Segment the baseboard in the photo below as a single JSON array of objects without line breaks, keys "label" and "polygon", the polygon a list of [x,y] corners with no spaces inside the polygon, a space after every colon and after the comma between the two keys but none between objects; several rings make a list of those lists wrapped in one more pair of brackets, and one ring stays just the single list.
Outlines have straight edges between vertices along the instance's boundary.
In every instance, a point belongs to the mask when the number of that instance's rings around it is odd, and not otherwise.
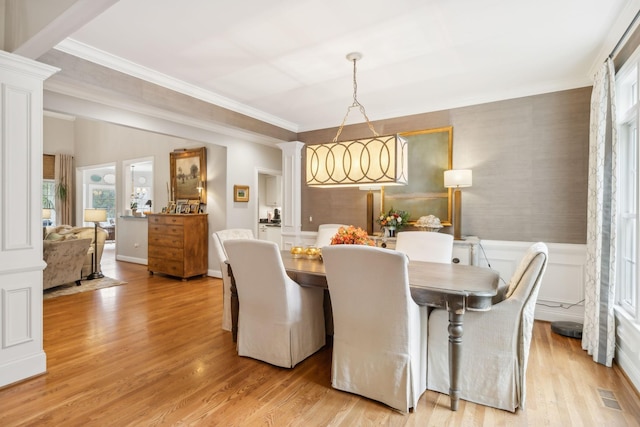
[{"label": "baseboard", "polygon": [[0,366],[0,387],[3,387],[36,376],[40,375],[46,372],[46,355],[44,351],[41,351],[33,355],[9,362],[9,363]]},{"label": "baseboard", "polygon": [[132,257],[121,255],[116,255],[116,260],[145,265],[149,264],[148,263],[147,259]]}]

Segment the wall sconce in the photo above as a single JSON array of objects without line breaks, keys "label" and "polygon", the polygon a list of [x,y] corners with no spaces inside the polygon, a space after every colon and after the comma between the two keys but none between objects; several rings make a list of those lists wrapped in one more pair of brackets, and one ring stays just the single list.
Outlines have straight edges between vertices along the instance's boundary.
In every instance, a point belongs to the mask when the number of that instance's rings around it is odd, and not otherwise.
[{"label": "wall sconce", "polygon": [[448,170],[444,172],[444,186],[448,188],[454,188],[454,213],[453,217],[454,235],[455,240],[462,240],[461,233],[461,193],[460,188],[472,186],[472,170]]},{"label": "wall sconce", "polygon": [[[364,107],[357,99],[356,62],[363,57],[361,53],[355,52],[347,55],[347,59],[353,62],[353,104],[349,106],[345,116],[332,143],[306,145],[306,183],[310,186],[327,188],[331,187],[360,186],[368,184],[391,185],[406,185],[408,178],[408,141],[397,135],[381,136],[375,131],[366,114]],[[364,117],[368,126],[373,133],[373,137],[369,138],[338,142],[349,112],[353,107],[357,107]]]},{"label": "wall sconce", "polygon": [[92,272],[88,277],[87,275],[87,280],[91,280],[100,278],[104,277],[102,273],[97,271],[97,253],[98,255],[97,246],[97,228],[99,222],[103,222],[107,220],[107,211],[104,209],[93,209],[89,208],[84,210],[84,222],[94,222],[94,249],[92,259]]}]

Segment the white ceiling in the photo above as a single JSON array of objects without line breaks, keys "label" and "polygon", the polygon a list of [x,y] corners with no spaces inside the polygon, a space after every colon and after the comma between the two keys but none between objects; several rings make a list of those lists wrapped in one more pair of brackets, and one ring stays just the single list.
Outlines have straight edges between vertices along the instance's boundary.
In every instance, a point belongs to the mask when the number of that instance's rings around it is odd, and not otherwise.
[{"label": "white ceiling", "polygon": [[[591,85],[596,67],[604,60],[638,11],[639,0],[538,0],[529,2],[509,0],[239,0],[226,2],[206,0],[121,0],[60,44],[57,48],[128,73],[177,89],[296,132],[338,126],[353,100],[352,64],[344,58],[348,52],[359,51],[365,56],[357,65],[358,98],[371,120],[395,117]],[[347,123],[363,122],[363,116],[356,110],[351,112]]]}]

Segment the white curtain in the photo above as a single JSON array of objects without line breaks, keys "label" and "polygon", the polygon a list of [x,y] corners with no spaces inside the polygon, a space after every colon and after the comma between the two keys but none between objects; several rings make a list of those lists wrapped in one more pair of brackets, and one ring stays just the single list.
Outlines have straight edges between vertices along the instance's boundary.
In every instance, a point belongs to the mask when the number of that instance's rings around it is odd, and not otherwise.
[{"label": "white curtain", "polygon": [[[55,154],[55,166],[54,170],[56,189],[56,199],[55,203],[56,215],[56,225],[73,225],[73,216],[74,184],[73,156],[62,154]],[[66,197],[60,198],[59,188],[61,185],[66,191]]]},{"label": "white curtain", "polygon": [[585,286],[585,306],[582,346],[593,358],[595,362],[611,367],[615,349],[615,325],[614,314],[616,271],[616,209],[617,139],[615,109],[615,76],[613,62],[608,58],[595,77],[591,101],[589,157],[586,282]]}]

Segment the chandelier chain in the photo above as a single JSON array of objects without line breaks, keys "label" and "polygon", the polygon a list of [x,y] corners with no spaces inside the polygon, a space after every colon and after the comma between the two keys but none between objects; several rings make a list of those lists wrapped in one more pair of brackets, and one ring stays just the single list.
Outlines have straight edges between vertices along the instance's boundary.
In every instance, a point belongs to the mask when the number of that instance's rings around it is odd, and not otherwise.
[{"label": "chandelier chain", "polygon": [[356,66],[357,58],[352,59],[353,63],[353,103],[349,106],[341,124],[336,135],[333,140],[334,143],[337,142],[340,135],[341,134],[348,116],[352,108],[357,107],[359,108],[359,110],[364,117],[369,128],[375,137],[378,137],[379,135],[375,130],[368,117],[366,113],[365,108],[357,99],[357,93]]}]

